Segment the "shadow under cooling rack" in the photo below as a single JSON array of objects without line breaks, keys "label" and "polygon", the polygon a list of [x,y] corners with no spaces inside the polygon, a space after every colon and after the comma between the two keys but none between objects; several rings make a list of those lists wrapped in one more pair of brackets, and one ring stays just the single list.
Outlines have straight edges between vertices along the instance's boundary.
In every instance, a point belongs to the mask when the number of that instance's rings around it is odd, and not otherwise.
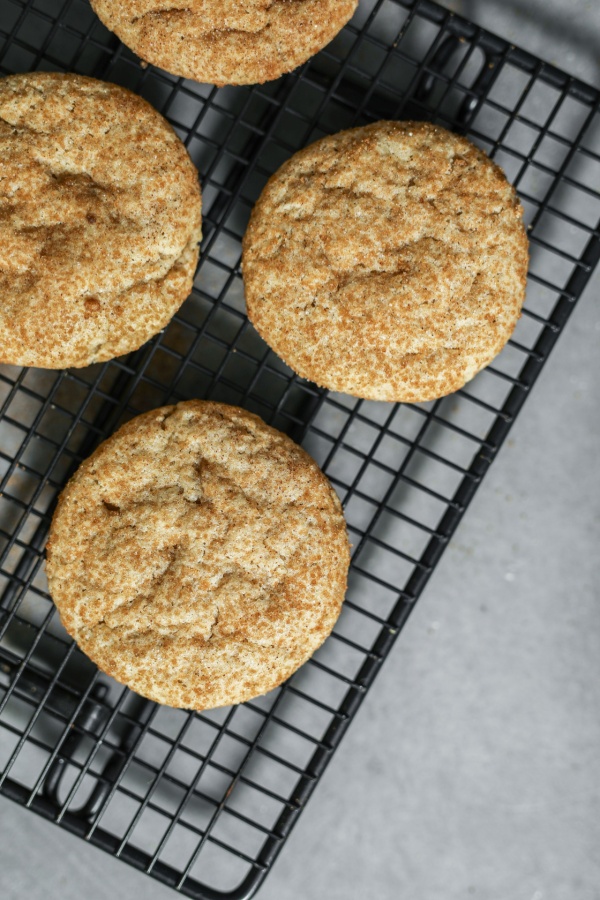
[{"label": "shadow under cooling rack", "polygon": [[[4,73],[42,68],[75,71],[121,83],[143,95],[173,123],[200,171],[204,198],[204,241],[193,294],[164,332],[134,354],[90,369],[55,372],[0,367],[0,791],[192,898],[249,897],[265,876],[375,676],[510,427],[599,258],[600,176],[598,92],[432,3],[363,0],[353,20],[325,50],[298,71],[264,87],[214,89],[146,68],[101,25],[85,0],[0,0],[0,70]],[[144,701],[97,672],[66,636],[46,590],[43,550],[55,498],[78,463],[125,420],[154,406],[191,397],[208,397],[245,406],[302,443],[327,473],[343,501],[354,551],[348,596],[333,636],[285,686],[244,706],[200,713],[173,710]],[[467,135],[503,166],[523,201],[531,244],[531,262],[525,311],[505,351],[465,389],[438,402],[412,406],[360,401],[323,391],[296,377],[272,354],[246,320],[240,269],[241,239],[252,206],[270,174],[296,150],[324,134],[381,118],[430,119]]]}]

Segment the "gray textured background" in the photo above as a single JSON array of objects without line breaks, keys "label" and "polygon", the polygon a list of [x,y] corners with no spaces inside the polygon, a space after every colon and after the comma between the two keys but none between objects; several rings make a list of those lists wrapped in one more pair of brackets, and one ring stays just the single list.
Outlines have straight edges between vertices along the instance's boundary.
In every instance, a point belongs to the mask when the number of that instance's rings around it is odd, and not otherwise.
[{"label": "gray textured background", "polygon": [[[397,645],[260,894],[260,900],[351,900],[369,897],[387,900],[598,900],[600,896],[600,612],[598,605],[600,514],[597,466],[600,425],[597,398],[600,385],[600,311],[594,302],[600,286],[600,271],[590,284],[500,456],[485,481]],[[0,798],[0,886],[5,900],[70,900],[85,894],[93,900],[142,895],[148,900],[168,900],[176,894],[5,800]],[[446,0],[446,5],[600,88],[600,4],[586,0],[486,0]]]}]

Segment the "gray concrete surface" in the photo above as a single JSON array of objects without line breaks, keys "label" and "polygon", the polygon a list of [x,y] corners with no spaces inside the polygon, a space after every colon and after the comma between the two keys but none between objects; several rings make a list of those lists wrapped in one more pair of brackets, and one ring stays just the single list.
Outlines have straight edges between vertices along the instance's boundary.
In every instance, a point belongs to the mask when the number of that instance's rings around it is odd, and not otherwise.
[{"label": "gray concrete surface", "polygon": [[[598,460],[600,429],[597,398],[600,387],[600,312],[596,300],[600,286],[596,273],[501,454],[486,479],[392,654],[259,896],[263,900],[360,900],[372,897],[385,900],[598,900],[600,893],[600,609],[598,602],[600,515]],[[149,900],[167,900],[175,894],[5,800],[0,800],[0,890],[5,900],[74,900],[84,895],[96,900],[143,895]],[[446,4],[600,87],[600,5],[582,0],[575,2],[458,2]]]}]

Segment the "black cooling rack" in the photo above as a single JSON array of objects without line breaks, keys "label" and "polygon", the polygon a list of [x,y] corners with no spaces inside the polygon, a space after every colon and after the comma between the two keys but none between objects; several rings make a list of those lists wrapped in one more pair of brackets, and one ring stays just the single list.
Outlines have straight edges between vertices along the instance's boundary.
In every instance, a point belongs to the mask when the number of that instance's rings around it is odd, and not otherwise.
[{"label": "black cooling rack", "polygon": [[[0,68],[3,73],[41,68],[76,71],[124,84],[147,98],[174,124],[200,171],[204,195],[204,239],[194,292],[166,331],[134,354],[90,369],[58,372],[0,367],[0,784],[2,793],[189,896],[208,900],[250,897],[268,871],[385,658],[529,392],[600,255],[600,165],[597,91],[426,0],[362,0],[354,20],[324,51],[299,71],[265,87],[213,89],[141,65],[98,21],[85,0],[0,0]],[[173,710],[144,701],[98,673],[64,634],[46,590],[42,553],[56,496],[78,463],[126,418],[158,405],[189,397],[208,397],[245,406],[303,443],[325,470],[343,500],[354,550],[348,597],[338,627],[322,649],[283,688],[244,706],[198,714]],[[413,406],[366,402],[325,392],[296,377],[271,353],[246,320],[240,271],[240,240],[252,205],[269,175],[295,150],[328,132],[384,117],[430,119],[467,134],[503,165],[524,203],[532,253],[526,308],[511,342],[493,365],[457,394],[438,402]]]}]

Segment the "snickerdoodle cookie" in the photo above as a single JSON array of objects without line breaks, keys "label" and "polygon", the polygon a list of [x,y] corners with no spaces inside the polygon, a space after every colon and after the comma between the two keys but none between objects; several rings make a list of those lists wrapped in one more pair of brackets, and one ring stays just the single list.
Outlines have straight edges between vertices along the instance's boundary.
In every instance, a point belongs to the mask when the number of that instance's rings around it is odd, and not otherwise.
[{"label": "snickerdoodle cookie", "polygon": [[34,73],[0,78],[0,362],[49,368],[80,366],[107,360],[137,348],[164,327],[190,293],[198,255],[201,213],[200,190],[196,171],[184,147],[168,123],[147,102],[124,88],[81,76],[50,73]]},{"label": "snickerdoodle cookie", "polygon": [[163,0],[92,0],[92,6],[103,23],[143,60],[180,76],[217,85],[260,83],[275,79],[305,62],[333,39],[351,17],[357,6],[357,0],[244,0],[186,0],[185,4]]},{"label": "snickerdoodle cookie", "polygon": [[188,401],[144,413],[123,426],[84,462],[63,491],[53,520],[47,550],[47,571],[50,591],[67,631],[102,670],[146,697],[172,706],[201,709],[242,702],[276,687],[312,655],[329,634],[339,614],[346,587],[349,547],[341,506],[335,492],[314,461],[290,439],[242,409],[214,402]]},{"label": "snickerdoodle cookie", "polygon": [[524,300],[528,246],[520,202],[499,167],[465,138],[428,123],[385,121],[326,137],[294,155],[270,179],[255,206],[243,243],[243,270],[248,316],[267,343],[298,374],[330,389],[369,399],[416,402],[441,397],[462,387],[502,349],[514,329]]}]

